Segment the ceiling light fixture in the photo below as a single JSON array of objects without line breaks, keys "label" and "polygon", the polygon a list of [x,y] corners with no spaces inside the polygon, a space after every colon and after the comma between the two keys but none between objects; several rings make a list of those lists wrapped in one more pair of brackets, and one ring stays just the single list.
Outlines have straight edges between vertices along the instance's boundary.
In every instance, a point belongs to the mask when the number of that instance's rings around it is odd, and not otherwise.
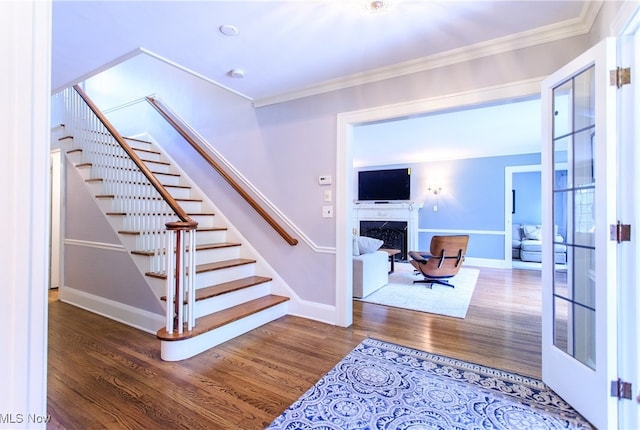
[{"label": "ceiling light fixture", "polygon": [[233,78],[236,78],[240,79],[244,77],[246,75],[245,74],[244,70],[240,69],[232,69],[227,72],[227,75]]},{"label": "ceiling light fixture", "polygon": [[392,2],[389,0],[362,0],[362,7],[364,11],[370,14],[377,14],[381,13],[386,12],[392,7]]},{"label": "ceiling light fixture", "polygon": [[229,24],[224,24],[226,25],[221,25],[219,28],[220,33],[227,36],[235,36],[239,34],[239,30],[234,26]]}]

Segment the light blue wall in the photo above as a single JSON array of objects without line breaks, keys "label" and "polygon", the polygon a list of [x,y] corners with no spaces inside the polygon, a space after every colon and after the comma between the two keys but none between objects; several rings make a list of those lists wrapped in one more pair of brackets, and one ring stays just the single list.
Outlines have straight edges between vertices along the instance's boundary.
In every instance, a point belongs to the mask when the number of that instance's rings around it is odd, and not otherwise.
[{"label": "light blue wall", "polygon": [[[539,164],[541,160],[540,153],[442,161],[396,165],[386,165],[381,168],[411,167],[412,185],[412,201],[424,204],[419,214],[419,250],[428,250],[431,237],[440,230],[449,234],[457,232],[470,233],[470,240],[467,255],[471,257],[504,260],[505,199],[505,167],[509,166]],[[434,186],[442,186],[442,191],[437,195],[427,189]],[[538,195],[541,188],[538,184]]]},{"label": "light blue wall", "polygon": [[515,191],[515,212],[512,219],[513,224],[530,224],[537,225],[541,224],[541,171],[534,172],[519,172],[513,174],[513,188]]}]

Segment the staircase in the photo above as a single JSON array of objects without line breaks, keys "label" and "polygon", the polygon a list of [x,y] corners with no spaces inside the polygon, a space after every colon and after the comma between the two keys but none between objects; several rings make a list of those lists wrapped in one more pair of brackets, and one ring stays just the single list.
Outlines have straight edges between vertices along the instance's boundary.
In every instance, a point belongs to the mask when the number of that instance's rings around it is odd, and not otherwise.
[{"label": "staircase", "polygon": [[[65,136],[68,158],[80,172],[89,190],[138,268],[144,274],[150,288],[167,309],[167,326],[158,330],[157,336],[161,343],[162,360],[173,361],[185,359],[287,314],[289,297],[272,294],[272,278],[257,273],[257,261],[242,243],[229,241],[227,227],[220,224],[212,210],[177,167],[172,165],[161,149],[151,142],[135,139],[124,139],[164,188],[197,225],[194,241],[184,249],[185,261],[193,257],[193,271],[188,265],[182,269],[187,277],[192,277],[194,293],[193,307],[189,305],[188,290],[176,295],[186,299],[167,304],[167,293],[171,294],[175,276],[168,277],[168,273],[177,273],[167,261],[168,248],[177,255],[176,248],[170,240],[158,242],[158,236],[166,233],[164,226],[170,220],[159,207],[162,203],[158,197],[151,195],[138,179],[127,180],[128,191],[115,193],[108,166],[118,166],[122,153],[99,149],[99,162],[92,160],[96,152],[85,150],[86,139],[73,136]],[[133,200],[133,207],[145,208],[148,214],[139,214],[137,209],[123,210],[123,199],[129,206]],[[115,162],[103,160],[115,156]],[[127,170],[130,168],[112,167],[112,169]],[[185,323],[190,317],[193,325]],[[157,243],[165,244],[160,250]],[[192,316],[176,317],[183,314]]]}]

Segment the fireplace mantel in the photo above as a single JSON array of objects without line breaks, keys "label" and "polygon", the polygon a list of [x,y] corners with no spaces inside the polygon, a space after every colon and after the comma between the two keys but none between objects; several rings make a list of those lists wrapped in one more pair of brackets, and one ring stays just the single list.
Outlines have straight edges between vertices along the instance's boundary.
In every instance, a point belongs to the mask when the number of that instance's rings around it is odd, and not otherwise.
[{"label": "fireplace mantel", "polygon": [[418,219],[419,211],[423,205],[412,202],[403,202],[401,203],[358,203],[354,204],[354,227],[359,233],[361,221],[403,221],[407,223],[407,240],[408,250],[418,250]]}]

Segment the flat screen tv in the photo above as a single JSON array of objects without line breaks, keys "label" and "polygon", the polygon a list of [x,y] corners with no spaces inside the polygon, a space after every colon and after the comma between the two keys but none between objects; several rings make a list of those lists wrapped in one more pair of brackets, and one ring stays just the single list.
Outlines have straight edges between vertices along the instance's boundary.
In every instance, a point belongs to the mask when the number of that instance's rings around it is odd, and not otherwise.
[{"label": "flat screen tv", "polygon": [[363,201],[385,202],[392,201],[410,200],[410,180],[411,168],[402,168],[398,169],[376,170],[358,171],[358,200]]}]

